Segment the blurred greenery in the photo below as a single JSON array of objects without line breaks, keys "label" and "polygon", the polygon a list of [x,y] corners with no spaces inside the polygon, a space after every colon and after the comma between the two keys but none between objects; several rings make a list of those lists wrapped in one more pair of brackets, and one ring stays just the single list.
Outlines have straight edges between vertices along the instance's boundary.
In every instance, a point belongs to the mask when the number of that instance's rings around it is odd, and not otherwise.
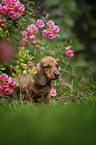
[{"label": "blurred greenery", "polygon": [[58,144],[62,144],[71,145],[69,144],[76,145],[91,145],[89,144],[95,145],[96,143],[95,136],[96,138],[95,130],[96,132],[96,104],[87,103],[85,104],[72,104],[68,105],[54,104],[54,103],[50,106],[49,106],[42,104],[40,105],[36,104],[30,105],[32,104],[22,104],[22,105],[16,100],[9,104],[3,103],[2,107],[0,104],[0,140],[1,144],[6,145],[17,144],[19,145],[24,144],[22,145],[31,144],[41,145]]}]

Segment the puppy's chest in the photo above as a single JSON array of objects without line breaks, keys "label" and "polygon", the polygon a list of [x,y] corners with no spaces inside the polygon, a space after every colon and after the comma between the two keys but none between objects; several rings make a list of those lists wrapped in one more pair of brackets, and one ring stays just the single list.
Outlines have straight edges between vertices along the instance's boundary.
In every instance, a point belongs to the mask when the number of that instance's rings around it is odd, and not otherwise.
[{"label": "puppy's chest", "polygon": [[35,84],[33,85],[32,90],[32,91],[38,95],[38,96],[42,96],[49,92],[51,88],[51,83],[47,83],[46,85],[42,86]]}]

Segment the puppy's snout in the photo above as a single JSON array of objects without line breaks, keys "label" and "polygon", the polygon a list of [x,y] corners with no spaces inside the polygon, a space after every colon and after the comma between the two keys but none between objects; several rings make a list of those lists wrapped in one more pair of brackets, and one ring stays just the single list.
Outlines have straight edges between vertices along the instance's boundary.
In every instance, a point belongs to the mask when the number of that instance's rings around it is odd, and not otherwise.
[{"label": "puppy's snout", "polygon": [[59,75],[59,73],[54,73],[54,76],[57,78]]}]

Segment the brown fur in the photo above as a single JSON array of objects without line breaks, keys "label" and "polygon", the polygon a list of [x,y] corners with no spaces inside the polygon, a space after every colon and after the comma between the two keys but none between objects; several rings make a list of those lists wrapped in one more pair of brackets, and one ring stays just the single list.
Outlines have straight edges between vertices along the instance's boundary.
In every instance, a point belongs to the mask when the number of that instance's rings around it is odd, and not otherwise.
[{"label": "brown fur", "polygon": [[[26,76],[27,75],[23,74],[19,77],[18,75],[17,78],[18,78],[22,81],[19,82],[19,85],[15,87],[17,94],[20,94],[20,90],[21,91],[24,97],[24,99],[31,100],[33,97],[34,101],[36,98],[42,98],[40,97],[44,96],[46,100],[46,103],[50,104],[51,102],[50,90],[52,87],[52,83],[51,81],[59,78],[60,74],[57,67],[58,64],[54,58],[49,56],[45,56],[47,57],[42,58],[40,62],[37,64],[36,68],[36,72],[37,72],[34,76],[30,75],[26,77]],[[32,76],[35,80],[35,83],[32,83],[32,79],[31,81]],[[57,77],[56,75],[57,73]]]}]

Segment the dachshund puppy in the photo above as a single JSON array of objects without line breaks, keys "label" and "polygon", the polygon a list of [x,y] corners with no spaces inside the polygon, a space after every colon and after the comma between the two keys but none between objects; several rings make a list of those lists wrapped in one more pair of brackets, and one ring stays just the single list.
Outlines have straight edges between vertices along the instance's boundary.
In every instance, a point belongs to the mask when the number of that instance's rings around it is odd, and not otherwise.
[{"label": "dachshund puppy", "polygon": [[[50,90],[52,89],[52,82],[50,81],[54,80],[59,79],[60,75],[60,74],[58,70],[58,64],[54,58],[49,56],[45,56],[47,57],[42,58],[40,62],[37,64],[36,69],[36,74],[32,75],[27,75],[26,77],[26,74],[22,74],[19,78],[19,75],[17,78],[21,80],[19,83],[19,85],[15,87],[15,89],[17,93],[17,95],[21,93],[19,92],[21,91],[24,97],[24,99],[31,100],[33,97],[34,101],[37,97],[38,99],[44,96],[47,104],[50,104],[51,102]],[[34,78],[35,82],[36,83],[32,83],[32,77]]]}]

